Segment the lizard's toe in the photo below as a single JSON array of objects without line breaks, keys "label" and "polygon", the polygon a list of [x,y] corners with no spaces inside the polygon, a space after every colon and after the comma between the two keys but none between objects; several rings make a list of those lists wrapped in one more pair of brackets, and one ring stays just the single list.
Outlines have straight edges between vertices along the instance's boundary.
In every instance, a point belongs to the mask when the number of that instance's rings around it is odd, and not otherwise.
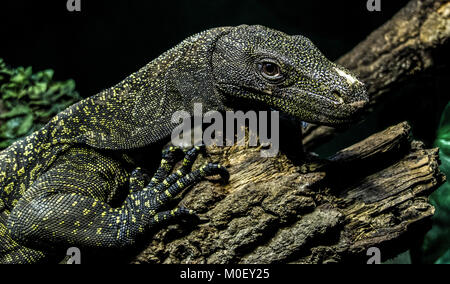
[{"label": "lizard's toe", "polygon": [[177,207],[176,209],[156,213],[153,217],[153,223],[165,223],[167,222],[186,219],[196,221],[196,222],[200,221],[200,217],[192,210],[188,209],[184,207]]},{"label": "lizard's toe", "polygon": [[230,175],[227,169],[223,166],[217,163],[209,163],[207,164],[201,168],[202,169],[200,170],[205,172],[205,176],[210,176],[218,174],[222,177],[221,178],[222,183],[228,183],[230,176]]},{"label": "lizard's toe", "polygon": [[130,189],[131,192],[134,192],[142,189],[143,188],[144,188],[148,181],[148,176],[147,174],[143,172],[142,168],[138,167],[132,171],[129,179]]},{"label": "lizard's toe", "polygon": [[177,146],[169,146],[165,148],[164,148],[162,152],[162,159],[166,160],[171,163],[175,163],[176,161],[180,160],[183,154],[183,149]]}]

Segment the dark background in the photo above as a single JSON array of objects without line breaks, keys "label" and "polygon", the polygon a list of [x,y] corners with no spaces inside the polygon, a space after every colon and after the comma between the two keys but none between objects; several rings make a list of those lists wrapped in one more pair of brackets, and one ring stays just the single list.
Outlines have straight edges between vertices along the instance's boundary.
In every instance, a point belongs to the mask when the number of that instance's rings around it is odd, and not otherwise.
[{"label": "dark background", "polygon": [[[369,12],[366,8],[367,0],[323,1],[250,0],[246,1],[218,0],[174,1],[93,1],[81,0],[82,12],[67,12],[65,0],[53,1],[0,1],[0,55],[9,66],[33,66],[34,71],[51,68],[55,70],[55,79],[62,80],[72,78],[76,81],[78,90],[83,97],[90,96],[115,84],[188,36],[212,27],[245,24],[260,24],[292,34],[301,34],[310,38],[329,59],[334,60],[348,51],[374,30],[388,20],[409,1],[405,0],[382,0],[382,12]],[[411,87],[392,91],[398,93],[377,110],[364,122],[321,149],[322,154],[328,154],[344,146],[393,123],[405,120],[412,120],[415,135],[431,145],[440,114],[449,97],[435,96],[436,92],[440,92],[440,79],[432,75],[430,79]],[[423,96],[424,89],[428,94]]]}]

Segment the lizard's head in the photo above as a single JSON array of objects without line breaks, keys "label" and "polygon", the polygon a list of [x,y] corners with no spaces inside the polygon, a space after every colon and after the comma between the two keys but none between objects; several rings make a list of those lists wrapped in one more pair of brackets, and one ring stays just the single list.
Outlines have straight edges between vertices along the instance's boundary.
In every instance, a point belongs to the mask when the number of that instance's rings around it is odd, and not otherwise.
[{"label": "lizard's head", "polygon": [[329,125],[339,125],[353,121],[368,102],[368,97],[363,83],[356,78],[350,71],[330,61],[314,46],[310,40],[302,36],[292,36],[260,26],[238,26],[217,40],[212,58],[212,65],[216,86],[227,98],[239,98],[255,100],[260,102],[271,108],[285,112],[307,122]]}]

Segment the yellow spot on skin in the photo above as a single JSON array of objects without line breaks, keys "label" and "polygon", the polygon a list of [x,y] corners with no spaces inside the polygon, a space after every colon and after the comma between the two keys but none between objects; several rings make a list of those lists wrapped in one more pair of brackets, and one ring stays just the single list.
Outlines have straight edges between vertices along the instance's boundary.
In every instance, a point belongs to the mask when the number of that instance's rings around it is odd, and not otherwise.
[{"label": "yellow spot on skin", "polygon": [[7,185],[4,189],[4,192],[8,195],[11,193],[14,188],[14,182],[11,182],[11,183]]},{"label": "yellow spot on skin", "polygon": [[23,167],[19,170],[18,170],[17,174],[18,172],[18,176],[20,176],[24,174],[25,172],[25,168]]},{"label": "yellow spot on skin", "polygon": [[6,227],[2,226],[0,226],[0,237],[2,237],[6,235]]},{"label": "yellow spot on skin", "polygon": [[22,196],[25,192],[26,190],[26,186],[23,182],[20,186],[20,193]]},{"label": "yellow spot on skin", "polygon": [[98,228],[97,231],[97,235],[101,235],[102,234],[101,230],[102,232],[102,228]]}]

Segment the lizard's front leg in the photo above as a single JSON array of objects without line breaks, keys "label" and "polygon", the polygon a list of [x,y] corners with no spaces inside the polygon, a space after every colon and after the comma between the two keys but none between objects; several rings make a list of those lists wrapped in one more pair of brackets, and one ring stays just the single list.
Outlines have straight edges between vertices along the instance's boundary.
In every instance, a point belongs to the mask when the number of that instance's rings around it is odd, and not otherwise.
[{"label": "lizard's front leg", "polygon": [[[26,246],[39,248],[45,245],[62,246],[97,247],[123,247],[131,245],[136,241],[137,236],[144,233],[157,223],[177,217],[194,214],[189,210],[181,207],[173,210],[160,212],[171,199],[184,189],[196,183],[206,176],[218,174],[227,179],[229,174],[224,168],[216,164],[208,164],[196,170],[191,171],[192,164],[201,148],[196,148],[187,152],[182,167],[173,174],[169,174],[175,161],[162,161],[163,168],[158,171],[148,185],[141,189],[138,184],[142,183],[136,170],[130,181],[130,193],[121,206],[113,208],[107,203],[103,193],[111,191],[110,187],[116,183],[110,179],[122,170],[107,157],[89,150],[73,150],[70,156],[66,157],[40,177],[19,201],[9,217],[7,226],[12,237]],[[98,164],[106,165],[98,168]]]}]

